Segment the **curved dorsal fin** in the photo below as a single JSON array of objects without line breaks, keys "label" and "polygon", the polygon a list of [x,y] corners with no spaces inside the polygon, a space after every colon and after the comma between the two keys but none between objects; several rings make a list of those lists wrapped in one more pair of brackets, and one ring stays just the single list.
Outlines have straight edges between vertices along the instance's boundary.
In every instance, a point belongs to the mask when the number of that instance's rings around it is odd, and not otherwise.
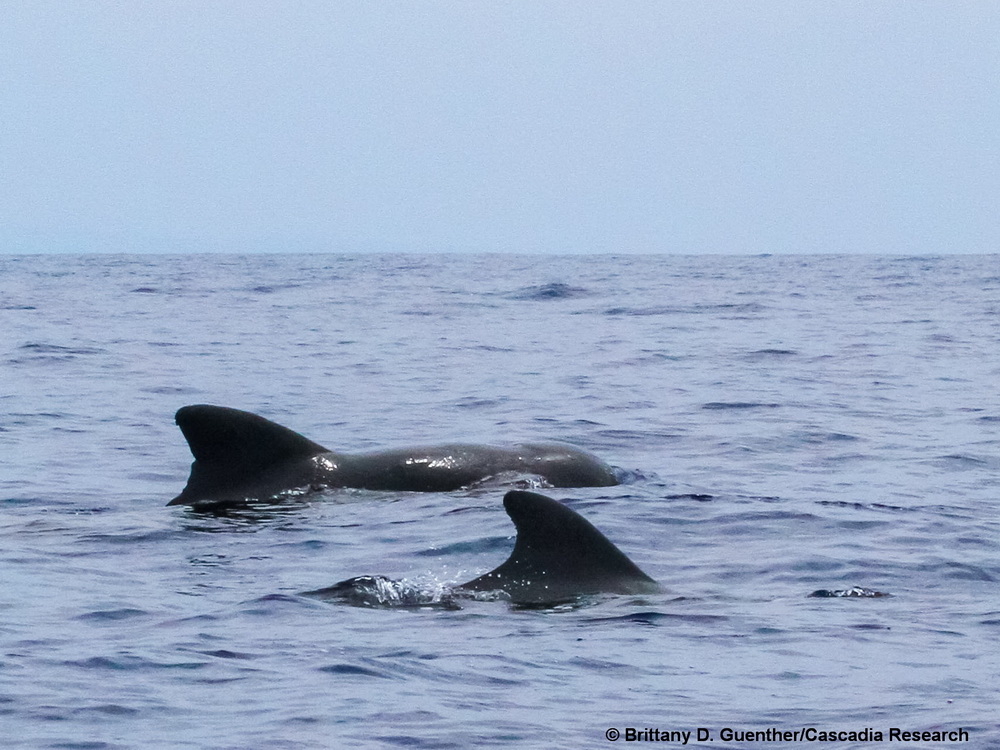
[{"label": "curved dorsal fin", "polygon": [[504,505],[517,530],[515,545],[509,559],[493,571],[465,584],[460,588],[480,591],[505,590],[515,603],[538,603],[557,602],[583,595],[602,592],[617,593],[650,593],[660,590],[659,586],[584,517],[553,499],[533,492],[513,490],[504,495]]},{"label": "curved dorsal fin", "polygon": [[184,504],[206,499],[219,499],[223,495],[231,495],[242,487],[284,463],[328,452],[326,448],[285,427],[252,413],[230,408],[210,405],[192,405],[180,408],[175,417],[195,459],[188,482],[182,493],[168,504]]}]

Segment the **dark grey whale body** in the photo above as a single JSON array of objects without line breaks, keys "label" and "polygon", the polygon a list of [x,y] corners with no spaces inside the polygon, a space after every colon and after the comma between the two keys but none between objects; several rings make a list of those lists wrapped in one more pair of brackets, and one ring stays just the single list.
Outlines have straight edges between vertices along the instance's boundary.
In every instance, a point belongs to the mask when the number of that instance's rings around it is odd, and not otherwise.
[{"label": "dark grey whale body", "polygon": [[[649,594],[661,591],[659,584],[645,573],[584,517],[552,498],[532,492],[513,490],[504,495],[504,506],[518,532],[511,556],[497,568],[452,590],[451,597],[473,596],[477,592],[502,592],[512,603],[520,605],[541,605],[567,602],[582,596],[602,593]],[[399,591],[392,586],[397,583],[380,576],[363,576],[346,580],[327,588],[308,592],[303,595],[361,605],[398,604],[421,607],[429,603],[414,595],[408,602],[405,593],[395,601],[385,595]]]},{"label": "dark grey whale body", "polygon": [[293,431],[253,413],[220,406],[196,405],[181,407],[175,418],[195,458],[186,488],[168,504],[236,503],[248,500],[265,500],[299,488],[352,488],[376,490],[442,492],[456,490],[498,475],[538,476],[552,487],[612,486],[619,483],[612,468],[584,450],[566,444],[523,444],[506,447],[460,444],[410,448],[351,455],[335,453]]}]

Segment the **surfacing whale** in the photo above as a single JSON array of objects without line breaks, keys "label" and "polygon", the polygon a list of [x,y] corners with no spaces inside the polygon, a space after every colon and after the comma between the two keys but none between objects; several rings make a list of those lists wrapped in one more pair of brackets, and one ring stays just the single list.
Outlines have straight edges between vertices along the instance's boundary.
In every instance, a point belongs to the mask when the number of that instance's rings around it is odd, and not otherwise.
[{"label": "surfacing whale", "polygon": [[515,604],[535,606],[568,602],[583,596],[604,593],[629,594],[649,594],[661,591],[660,585],[646,574],[584,517],[552,498],[532,492],[512,490],[505,495],[503,503],[518,532],[511,556],[496,569],[447,591],[422,592],[418,588],[380,576],[363,576],[349,579],[323,589],[307,592],[302,595],[366,606],[403,606],[454,605],[457,598],[472,598],[481,593],[498,592]]},{"label": "surfacing whale", "polygon": [[222,504],[271,499],[296,489],[352,488],[373,490],[442,492],[456,490],[499,475],[536,476],[551,487],[611,486],[620,483],[612,468],[593,455],[575,446],[555,443],[523,444],[506,447],[465,444],[450,444],[400,449],[352,455],[336,453],[287,428],[247,411],[211,405],[193,405],[180,408],[175,418],[195,458],[186,487],[168,505]]}]

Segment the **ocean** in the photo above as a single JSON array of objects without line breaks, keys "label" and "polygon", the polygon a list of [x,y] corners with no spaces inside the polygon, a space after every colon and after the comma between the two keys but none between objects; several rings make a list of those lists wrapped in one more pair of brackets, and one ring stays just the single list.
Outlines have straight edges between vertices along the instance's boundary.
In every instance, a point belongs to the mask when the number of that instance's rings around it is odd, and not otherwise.
[{"label": "ocean", "polygon": [[[659,745],[670,747],[1000,747],[1000,521],[1000,263],[996,257],[720,256],[314,255],[0,256],[0,745],[5,748],[92,750],[215,748],[574,748]],[[616,466],[626,481],[615,487],[540,490],[582,513],[666,589],[655,596],[602,595],[548,608],[519,608],[502,601],[461,601],[458,608],[349,606],[300,595],[353,576],[375,574],[439,588],[477,576],[506,560],[515,534],[497,486],[441,494],[326,490],[277,506],[217,516],[165,505],[186,483],[192,456],[172,417],[179,407],[199,402],[251,410],[342,452],[444,442],[506,443],[560,440],[584,447]],[[884,596],[810,596],[855,589]]]}]

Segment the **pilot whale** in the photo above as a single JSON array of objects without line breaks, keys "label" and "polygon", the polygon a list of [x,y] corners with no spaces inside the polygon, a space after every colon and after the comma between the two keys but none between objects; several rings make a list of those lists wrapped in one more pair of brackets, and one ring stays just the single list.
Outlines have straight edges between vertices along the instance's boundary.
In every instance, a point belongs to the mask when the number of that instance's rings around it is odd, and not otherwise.
[{"label": "pilot whale", "polygon": [[[604,593],[629,594],[653,594],[662,590],[659,584],[645,573],[584,517],[552,498],[534,492],[511,490],[504,496],[503,504],[517,531],[514,548],[507,560],[496,569],[451,589],[444,603],[451,603],[455,597],[473,597],[479,592],[500,592],[513,603],[519,605],[544,605],[571,601],[582,596]],[[379,576],[362,576],[349,579],[326,588],[302,593],[306,596],[365,605],[383,605],[426,606],[429,602],[417,592],[408,592],[401,583]]]},{"label": "pilot whale", "polygon": [[178,410],[175,419],[195,457],[186,487],[168,505],[225,504],[253,500],[266,500],[297,489],[353,488],[374,490],[443,492],[456,490],[499,475],[537,476],[549,487],[613,486],[619,483],[613,468],[577,446],[554,443],[522,444],[506,447],[466,444],[446,444],[348,455],[334,452],[285,427],[250,412],[213,405],[189,405]]}]

